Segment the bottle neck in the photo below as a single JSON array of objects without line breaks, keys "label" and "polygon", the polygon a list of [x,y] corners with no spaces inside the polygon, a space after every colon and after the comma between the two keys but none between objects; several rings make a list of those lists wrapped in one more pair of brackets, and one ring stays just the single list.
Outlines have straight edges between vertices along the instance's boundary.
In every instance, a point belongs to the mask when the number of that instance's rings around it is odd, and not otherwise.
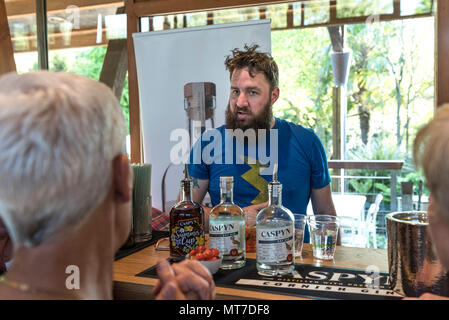
[{"label": "bottle neck", "polygon": [[278,206],[276,207],[282,206],[282,185],[279,183],[270,183],[269,186],[269,190],[268,205],[271,206]]},{"label": "bottle neck", "polygon": [[181,183],[181,201],[192,201],[193,196],[192,191],[193,184],[192,181],[184,180]]},{"label": "bottle neck", "polygon": [[224,186],[221,186],[220,188],[221,198],[221,202],[224,203],[233,203],[233,190],[232,185],[230,185],[229,183]]}]

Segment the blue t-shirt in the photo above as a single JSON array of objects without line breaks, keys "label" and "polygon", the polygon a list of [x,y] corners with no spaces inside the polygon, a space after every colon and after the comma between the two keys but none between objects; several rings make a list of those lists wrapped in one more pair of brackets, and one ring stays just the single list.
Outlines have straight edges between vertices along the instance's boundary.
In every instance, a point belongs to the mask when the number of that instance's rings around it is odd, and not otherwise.
[{"label": "blue t-shirt", "polygon": [[[311,188],[318,189],[325,187],[331,182],[330,178],[326,155],[322,144],[318,137],[312,130],[281,119],[276,118],[274,127],[266,132],[266,138],[259,138],[258,143],[251,143],[244,139],[243,143],[231,136],[224,126],[205,132],[191,150],[188,168],[190,176],[200,179],[209,179],[209,193],[213,207],[220,202],[220,176],[234,176],[234,202],[241,207],[262,203],[268,200],[268,183],[272,178],[274,163],[278,163],[278,180],[282,185],[282,204],[296,214],[305,214],[310,197]],[[304,242],[309,243],[309,233],[306,227]]]}]

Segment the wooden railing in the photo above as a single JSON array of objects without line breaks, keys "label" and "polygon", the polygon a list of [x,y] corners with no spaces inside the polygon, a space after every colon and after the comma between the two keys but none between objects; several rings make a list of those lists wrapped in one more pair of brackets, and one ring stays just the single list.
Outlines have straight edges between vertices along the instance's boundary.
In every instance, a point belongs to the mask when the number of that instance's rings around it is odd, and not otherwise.
[{"label": "wooden railing", "polygon": [[[398,171],[402,169],[404,161],[400,160],[328,160],[328,166],[330,169],[341,170],[352,170],[356,169],[363,170],[386,170],[390,171],[390,176],[391,204],[391,211],[397,211],[397,194],[396,190],[397,180],[397,175]],[[344,171],[340,174],[344,177]]]}]

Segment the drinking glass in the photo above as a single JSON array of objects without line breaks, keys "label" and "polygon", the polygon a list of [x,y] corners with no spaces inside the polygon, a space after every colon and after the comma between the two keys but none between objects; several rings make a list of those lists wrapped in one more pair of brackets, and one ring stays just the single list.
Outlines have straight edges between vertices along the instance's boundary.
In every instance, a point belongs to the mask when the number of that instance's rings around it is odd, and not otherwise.
[{"label": "drinking glass", "polygon": [[324,215],[315,215],[311,216],[308,216],[307,220],[309,228],[314,257],[323,260],[332,260],[335,254],[339,225],[338,219],[336,216]]},{"label": "drinking glass", "polygon": [[306,223],[306,215],[302,214],[294,214],[295,240],[295,256],[297,257],[301,256],[303,244],[305,227]]}]

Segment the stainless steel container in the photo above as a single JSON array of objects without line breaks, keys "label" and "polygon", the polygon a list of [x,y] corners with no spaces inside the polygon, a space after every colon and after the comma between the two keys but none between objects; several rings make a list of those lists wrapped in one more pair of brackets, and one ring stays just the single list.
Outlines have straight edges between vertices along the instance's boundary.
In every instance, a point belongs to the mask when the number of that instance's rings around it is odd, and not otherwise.
[{"label": "stainless steel container", "polygon": [[428,228],[427,216],[427,212],[394,212],[386,215],[388,239],[388,257],[390,281],[392,289],[397,292],[406,296],[417,297],[426,292],[444,296],[449,296],[449,273],[445,272],[441,264],[434,251]]}]

